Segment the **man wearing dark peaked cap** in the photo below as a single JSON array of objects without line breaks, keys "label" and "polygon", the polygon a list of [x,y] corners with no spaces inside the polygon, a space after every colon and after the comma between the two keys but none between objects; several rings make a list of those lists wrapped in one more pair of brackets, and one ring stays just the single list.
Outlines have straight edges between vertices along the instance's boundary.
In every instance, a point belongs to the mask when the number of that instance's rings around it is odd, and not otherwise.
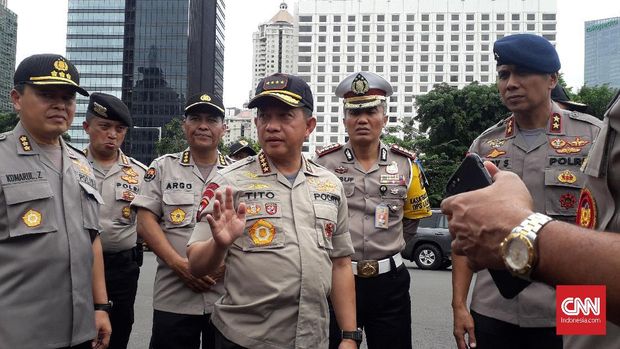
[{"label": "man wearing dark peaked cap", "polygon": [[252,148],[248,142],[242,139],[232,143],[229,147],[229,156],[234,160],[240,160],[250,156],[256,155],[256,151]]},{"label": "man wearing dark peaked cap", "polygon": [[127,348],[134,318],[134,304],[142,255],[142,245],[137,240],[135,212],[130,209],[130,203],[140,190],[146,170],[145,165],[124,154],[120,148],[130,127],[132,126],[132,120],[127,106],[117,97],[103,93],[91,93],[87,110],[86,119],[83,123],[84,130],[89,135],[90,143],[84,151],[93,168],[98,190],[104,199],[100,212],[100,222],[102,229],[101,238],[103,249],[107,293],[113,304],[110,317],[114,331],[111,337],[109,349]]},{"label": "man wearing dark peaked cap", "polygon": [[65,143],[61,135],[68,130],[73,120],[76,108],[75,93],[89,95],[79,84],[79,73],[70,61],[58,54],[40,54],[25,58],[16,69],[11,99],[20,121],[13,130],[0,135],[0,213],[0,340],[0,348],[76,348],[107,347],[111,331],[108,312],[110,305],[106,294],[98,214],[102,199],[96,188],[96,182],[91,165],[80,151]]},{"label": "man wearing dark peaked cap", "polygon": [[153,294],[153,325],[150,349],[198,349],[202,340],[202,349],[210,349],[214,347],[213,327],[210,321],[214,302],[222,295],[224,267],[207,276],[195,277],[190,274],[185,247],[192,233],[205,184],[215,177],[218,170],[229,164],[217,147],[227,129],[224,123],[224,107],[221,100],[210,92],[202,92],[187,99],[182,127],[189,146],[182,152],[164,155],[154,160],[147,171],[139,193],[131,203],[131,207],[137,209],[138,233],[157,256],[158,265]]},{"label": "man wearing dark peaked cap", "polygon": [[[590,115],[562,110],[551,98],[551,92],[557,86],[560,61],[554,46],[543,37],[530,34],[516,34],[497,39],[493,49],[497,63],[497,84],[502,102],[513,114],[488,129],[475,139],[469,150],[492,162],[501,169],[518,174],[532,194],[535,214],[523,221],[521,226],[533,227],[538,230],[552,218],[558,220],[574,223],[580,190],[586,180],[580,168],[599,132],[601,121]],[[454,335],[459,349],[476,344],[478,348],[563,348],[563,337],[556,335],[555,289],[540,282],[524,283],[511,289],[521,291],[513,298],[503,298],[487,269],[478,272],[474,287],[469,311],[467,305],[467,297],[473,273],[468,267],[466,258],[453,254],[453,270],[452,274],[453,296]],[[533,261],[526,265],[521,265],[510,270],[514,274],[529,277]],[[504,258],[514,260],[513,250],[508,250]],[[523,255],[532,256],[531,251],[525,251]],[[528,238],[537,235],[535,230]]]}]

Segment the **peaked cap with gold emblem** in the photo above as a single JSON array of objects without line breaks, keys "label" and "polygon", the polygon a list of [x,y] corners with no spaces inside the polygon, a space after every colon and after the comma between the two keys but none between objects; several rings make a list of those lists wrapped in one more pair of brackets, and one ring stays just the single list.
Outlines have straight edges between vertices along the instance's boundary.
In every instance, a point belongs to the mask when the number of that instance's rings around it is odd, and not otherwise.
[{"label": "peaked cap with gold emblem", "polygon": [[37,54],[25,58],[18,66],[14,74],[14,85],[26,84],[33,85],[63,85],[71,87],[77,92],[85,96],[89,95],[87,91],[79,86],[79,74],[75,66],[63,56],[56,54]]},{"label": "peaked cap with gold emblem", "polygon": [[350,75],[341,81],[336,89],[335,94],[339,97],[343,99],[345,109],[355,109],[370,108],[379,105],[389,97],[393,93],[393,89],[390,83],[382,77],[372,72],[358,72]]},{"label": "peaked cap with gold emblem", "polygon": [[277,73],[266,77],[259,82],[256,88],[255,97],[248,103],[248,108],[253,108],[261,106],[267,99],[276,99],[292,107],[302,107],[313,111],[313,97],[312,92],[308,84],[302,79],[296,76],[282,73]]},{"label": "peaked cap with gold emblem", "polygon": [[211,112],[215,116],[219,116],[224,118],[225,114],[225,108],[222,101],[219,97],[215,95],[210,92],[202,92],[189,97],[185,106],[184,112],[186,116],[193,112]]},{"label": "peaked cap with gold emblem", "polygon": [[119,99],[117,97],[108,94],[95,92],[90,95],[89,103],[87,108],[87,112],[95,116],[110,120],[120,121],[121,122],[128,127],[132,127],[132,121],[128,107]]}]

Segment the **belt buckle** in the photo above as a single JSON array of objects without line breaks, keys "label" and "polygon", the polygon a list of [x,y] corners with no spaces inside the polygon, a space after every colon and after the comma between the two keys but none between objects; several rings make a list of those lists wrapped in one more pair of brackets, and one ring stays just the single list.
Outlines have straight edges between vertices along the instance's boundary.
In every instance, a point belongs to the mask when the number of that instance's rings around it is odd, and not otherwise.
[{"label": "belt buckle", "polygon": [[358,275],[359,276],[366,278],[371,277],[378,275],[379,271],[379,262],[376,260],[364,260],[357,263],[357,267]]}]

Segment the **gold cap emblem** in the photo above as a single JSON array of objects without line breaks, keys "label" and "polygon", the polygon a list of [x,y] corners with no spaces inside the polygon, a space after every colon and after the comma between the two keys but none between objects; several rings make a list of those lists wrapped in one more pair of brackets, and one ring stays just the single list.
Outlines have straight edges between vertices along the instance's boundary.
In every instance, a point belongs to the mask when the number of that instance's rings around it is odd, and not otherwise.
[{"label": "gold cap emblem", "polygon": [[211,101],[211,97],[209,95],[205,94],[203,94],[200,98],[200,100],[205,102],[209,102]]},{"label": "gold cap emblem", "polygon": [[352,83],[351,89],[354,93],[358,95],[362,95],[369,91],[369,84],[367,80],[362,74],[358,74],[355,78]]},{"label": "gold cap emblem", "polygon": [[62,60],[63,59],[58,59],[53,64],[55,69],[61,71],[67,71],[69,67],[66,61]]},{"label": "gold cap emblem", "polygon": [[105,117],[109,117],[107,115],[107,108],[96,102],[93,103],[93,108],[95,112]]}]

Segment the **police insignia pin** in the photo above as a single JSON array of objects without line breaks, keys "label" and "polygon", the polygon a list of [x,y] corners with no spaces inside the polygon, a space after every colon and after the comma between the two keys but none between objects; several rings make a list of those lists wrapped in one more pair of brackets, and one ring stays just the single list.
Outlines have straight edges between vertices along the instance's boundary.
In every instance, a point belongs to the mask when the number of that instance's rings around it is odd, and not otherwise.
[{"label": "police insignia pin", "polygon": [[571,184],[576,182],[577,181],[577,177],[569,170],[565,170],[560,173],[557,178],[562,183],[567,183]]},{"label": "police insignia pin", "polygon": [[265,204],[265,208],[266,212],[270,215],[273,215],[277,213],[278,207],[277,203],[267,203]]},{"label": "police insignia pin", "polygon": [[42,220],[42,216],[41,213],[33,209],[29,209],[22,217],[22,219],[26,226],[32,228],[36,227],[40,225]]},{"label": "police insignia pin", "polygon": [[357,95],[362,95],[369,91],[369,84],[366,78],[360,73],[354,79],[352,83],[351,90]]},{"label": "police insignia pin", "polygon": [[181,224],[184,220],[186,216],[186,212],[180,208],[177,208],[171,212],[169,216],[170,216],[170,221],[174,224]]},{"label": "police insignia pin", "polygon": [[263,246],[270,245],[275,237],[276,231],[275,226],[266,220],[260,219],[252,225],[249,230],[249,235],[253,242],[255,246]]},{"label": "police insignia pin", "polygon": [[122,209],[122,217],[126,219],[129,219],[131,215],[131,210],[129,206],[124,206]]},{"label": "police insignia pin", "polygon": [[398,172],[398,164],[394,161],[392,161],[386,168],[386,173],[391,174],[397,174]]},{"label": "police insignia pin", "polygon": [[156,169],[152,167],[150,168],[149,168],[145,174],[144,179],[147,182],[149,182],[153,180],[156,176]]}]

